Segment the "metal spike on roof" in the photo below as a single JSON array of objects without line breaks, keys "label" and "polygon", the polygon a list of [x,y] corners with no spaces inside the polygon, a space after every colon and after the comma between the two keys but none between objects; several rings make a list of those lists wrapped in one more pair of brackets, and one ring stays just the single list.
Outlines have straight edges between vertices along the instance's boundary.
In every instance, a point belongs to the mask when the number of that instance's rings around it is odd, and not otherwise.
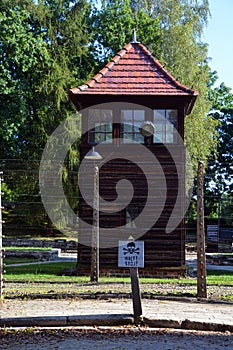
[{"label": "metal spike on roof", "polygon": [[132,43],[138,43],[137,39],[136,30],[134,27],[133,32],[133,38]]}]

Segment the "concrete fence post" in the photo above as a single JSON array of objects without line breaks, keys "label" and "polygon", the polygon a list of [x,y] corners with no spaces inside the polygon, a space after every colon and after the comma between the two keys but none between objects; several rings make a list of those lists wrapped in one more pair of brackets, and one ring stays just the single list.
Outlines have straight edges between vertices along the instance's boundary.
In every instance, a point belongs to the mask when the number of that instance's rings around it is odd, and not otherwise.
[{"label": "concrete fence post", "polygon": [[204,170],[204,166],[203,162],[199,161],[198,163],[197,186],[197,296],[200,298],[207,298],[206,275],[206,267],[205,246],[205,236],[204,213],[204,197],[203,184]]}]

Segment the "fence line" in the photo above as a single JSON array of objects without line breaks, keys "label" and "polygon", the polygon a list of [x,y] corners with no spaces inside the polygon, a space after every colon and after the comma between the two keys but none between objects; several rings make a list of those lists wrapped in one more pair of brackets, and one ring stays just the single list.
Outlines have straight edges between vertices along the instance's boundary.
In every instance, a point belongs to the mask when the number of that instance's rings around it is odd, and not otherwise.
[{"label": "fence line", "polygon": [[[2,216],[5,221],[3,228],[4,233],[8,236],[46,236],[58,236],[60,231],[53,227],[44,209],[41,199],[38,178],[39,160],[0,159],[0,169],[4,171],[4,192],[6,192],[4,196],[3,204],[5,208],[2,212]],[[206,224],[213,224],[217,223],[218,218],[213,216],[212,208],[215,206],[217,211],[219,196],[205,196],[205,218]],[[78,210],[78,171],[70,171],[68,175],[73,186],[73,192],[66,198],[75,212]],[[187,224],[185,229],[186,233],[187,241],[191,241],[195,236],[195,204],[194,202],[192,214],[190,208],[185,217]],[[233,220],[232,215],[233,210],[225,210],[228,204],[232,209],[232,202],[228,200],[224,202],[224,214],[222,211],[221,226],[223,221],[226,227],[229,221],[231,228]],[[51,201],[56,203],[57,199],[55,194]],[[51,179],[52,182],[52,174]]]}]

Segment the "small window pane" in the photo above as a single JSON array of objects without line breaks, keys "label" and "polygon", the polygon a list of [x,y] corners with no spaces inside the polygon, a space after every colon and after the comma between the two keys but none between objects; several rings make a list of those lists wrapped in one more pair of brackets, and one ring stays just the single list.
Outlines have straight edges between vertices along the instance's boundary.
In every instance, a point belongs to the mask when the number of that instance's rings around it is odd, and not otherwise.
[{"label": "small window pane", "polygon": [[103,142],[112,138],[112,125],[113,121],[112,110],[89,109],[88,112],[88,142],[91,143],[98,143]]},{"label": "small window pane", "polygon": [[95,124],[94,129],[95,127],[95,132],[97,132],[101,131],[101,125],[96,123]]},{"label": "small window pane", "polygon": [[141,127],[143,121],[137,122],[136,121],[134,122],[135,130],[139,131],[139,130]]},{"label": "small window pane", "polygon": [[177,132],[178,112],[177,110],[169,109],[167,110],[154,110],[154,118],[153,116],[154,121],[155,131],[153,139],[154,144],[155,143],[176,143],[177,141]]},{"label": "small window pane", "polygon": [[122,110],[122,113],[123,121],[132,121],[132,111],[130,110]]},{"label": "small window pane", "polygon": [[166,136],[166,143],[173,143],[174,141],[173,133],[169,133],[171,134],[167,133]]},{"label": "small window pane", "polygon": [[168,118],[171,122],[176,123],[177,121],[177,116],[178,118],[177,111],[178,110],[167,110]]},{"label": "small window pane", "polygon": [[125,133],[124,132],[123,143],[129,143],[133,141],[133,134],[129,134]]},{"label": "small window pane", "polygon": [[170,123],[169,122],[166,126],[166,131],[168,132],[172,132],[174,130],[174,126]]},{"label": "small window pane", "polygon": [[157,143],[163,143],[164,141],[164,134],[160,133],[155,133],[154,136],[154,142]]},{"label": "small window pane", "polygon": [[143,143],[144,142],[144,138],[143,135],[139,134],[135,134],[134,142],[135,141],[139,143]]},{"label": "small window pane", "polygon": [[106,140],[111,140],[112,138],[112,133],[107,133],[106,136]]},{"label": "small window pane", "polygon": [[133,130],[133,124],[131,123],[124,123],[123,126],[123,132],[127,133],[128,132],[132,132]]},{"label": "small window pane", "polygon": [[143,110],[135,110],[134,113],[134,120],[137,121],[144,121],[144,119],[145,111]]},{"label": "small window pane", "polygon": [[164,132],[165,130],[165,125],[163,124],[156,124],[155,130],[155,134],[157,132]]},{"label": "small window pane", "polygon": [[142,124],[145,119],[145,111],[143,110],[122,110],[121,113],[121,120],[122,124],[121,131],[121,138],[123,139],[122,143],[127,143],[131,141],[134,141],[142,143],[144,142],[144,138],[141,134],[141,129],[140,129]]},{"label": "small window pane", "polygon": [[154,110],[154,121],[159,120],[164,120],[165,116],[165,110]]}]

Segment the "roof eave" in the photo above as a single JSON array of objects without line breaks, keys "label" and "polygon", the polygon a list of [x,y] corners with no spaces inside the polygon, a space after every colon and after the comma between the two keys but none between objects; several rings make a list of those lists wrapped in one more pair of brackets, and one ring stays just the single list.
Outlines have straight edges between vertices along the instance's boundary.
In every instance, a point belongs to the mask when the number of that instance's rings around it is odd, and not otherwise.
[{"label": "roof eave", "polygon": [[102,93],[94,93],[96,94],[91,93],[87,90],[82,92],[77,88],[73,88],[75,89],[70,89],[68,93],[70,101],[73,103],[78,110],[81,110],[84,102],[84,106],[88,100],[92,105],[92,101],[99,100],[99,103],[104,103],[104,101],[109,102],[110,100],[114,101],[122,99],[124,101],[128,99],[132,102],[133,99],[137,100],[141,99],[141,101],[145,99],[153,101],[154,98],[161,98],[167,97],[173,99],[178,99],[183,101],[183,105],[185,109],[185,116],[191,113],[198,95],[198,91],[193,91],[192,95],[190,93],[178,95],[179,94],[173,94],[167,95],[166,93],[162,94],[154,94],[150,93],[146,94],[145,93],[141,94],[126,94],[123,92],[119,93],[119,92],[115,93],[111,92],[111,93],[106,92],[106,93],[100,92]]},{"label": "roof eave", "polygon": [[196,90],[195,92],[190,100],[189,105],[188,103],[185,111],[185,115],[189,115],[191,113],[195,103],[198,96],[198,92]]}]

